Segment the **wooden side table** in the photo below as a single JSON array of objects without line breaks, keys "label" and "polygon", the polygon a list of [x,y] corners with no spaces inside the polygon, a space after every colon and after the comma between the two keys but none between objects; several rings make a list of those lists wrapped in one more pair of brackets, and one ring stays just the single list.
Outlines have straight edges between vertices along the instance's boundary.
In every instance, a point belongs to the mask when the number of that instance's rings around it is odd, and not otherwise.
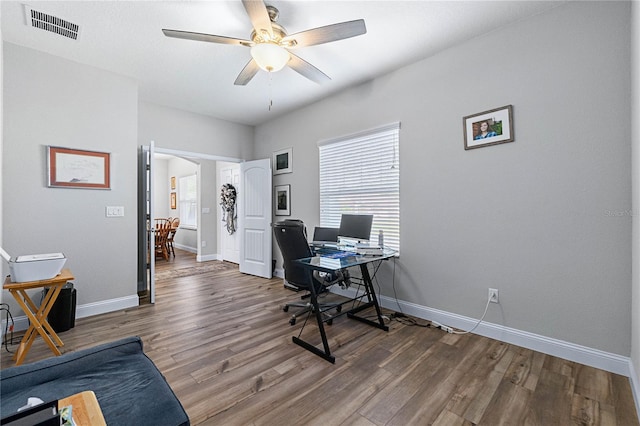
[{"label": "wooden side table", "polygon": [[72,409],[71,411],[73,420],[77,426],[106,426],[106,422],[103,415],[96,397],[94,391],[86,391],[72,395],[58,401],[58,409],[71,405]]},{"label": "wooden side table", "polygon": [[[47,317],[63,286],[69,281],[75,279],[69,269],[63,269],[60,274],[53,278],[45,280],[13,283],[8,275],[2,288],[9,291],[30,320],[30,325],[23,337],[17,350],[12,359],[19,365],[22,363],[38,333],[42,337],[53,353],[58,357],[61,353],[58,347],[65,345],[48,322]],[[49,288],[39,308],[36,305],[29,296],[26,291],[32,289],[45,287]]]}]

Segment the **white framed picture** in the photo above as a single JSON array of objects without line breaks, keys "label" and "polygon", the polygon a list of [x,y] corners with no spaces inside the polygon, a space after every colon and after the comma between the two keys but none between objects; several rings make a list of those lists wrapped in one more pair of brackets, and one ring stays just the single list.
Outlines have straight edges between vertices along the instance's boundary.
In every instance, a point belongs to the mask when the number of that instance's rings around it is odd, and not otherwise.
[{"label": "white framed picture", "polygon": [[288,173],[292,173],[292,148],[287,148],[273,153],[273,162],[272,166],[274,175]]},{"label": "white framed picture", "polygon": [[110,189],[110,153],[51,146],[47,146],[47,165],[48,187],[82,188],[91,189]]},{"label": "white framed picture", "polygon": [[464,117],[463,119],[464,139],[464,146],[465,150],[501,144],[514,141],[512,110],[512,104],[502,107]]},{"label": "white framed picture", "polygon": [[276,216],[291,216],[290,201],[290,185],[288,184],[286,185],[281,185],[275,186],[274,194],[275,198],[275,204],[276,208],[275,213]]}]

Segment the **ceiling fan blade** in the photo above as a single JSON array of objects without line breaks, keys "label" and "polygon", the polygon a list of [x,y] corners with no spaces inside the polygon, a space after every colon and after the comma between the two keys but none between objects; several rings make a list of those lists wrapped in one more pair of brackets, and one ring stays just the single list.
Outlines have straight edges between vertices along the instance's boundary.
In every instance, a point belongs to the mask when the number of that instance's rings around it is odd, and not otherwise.
[{"label": "ceiling fan blade", "polygon": [[319,84],[331,80],[329,77],[317,68],[293,53],[289,52],[290,54],[290,59],[287,65],[295,71],[307,78]]},{"label": "ceiling fan blade", "polygon": [[366,33],[366,27],[363,19],[350,21],[329,25],[308,30],[286,36],[282,40],[282,44],[288,48],[294,48],[315,45],[349,38],[361,35]]},{"label": "ceiling fan blade", "polygon": [[251,59],[245,66],[236,79],[233,85],[246,85],[256,74],[260,69],[258,65],[254,59]]},{"label": "ceiling fan blade", "polygon": [[273,31],[269,14],[263,0],[243,0],[242,2],[246,11],[257,34],[262,34],[266,31],[271,39],[273,36]]},{"label": "ceiling fan blade", "polygon": [[255,45],[252,41],[222,36],[200,33],[176,30],[162,29],[163,33],[168,37],[191,40],[207,42],[226,44],[249,46]]}]

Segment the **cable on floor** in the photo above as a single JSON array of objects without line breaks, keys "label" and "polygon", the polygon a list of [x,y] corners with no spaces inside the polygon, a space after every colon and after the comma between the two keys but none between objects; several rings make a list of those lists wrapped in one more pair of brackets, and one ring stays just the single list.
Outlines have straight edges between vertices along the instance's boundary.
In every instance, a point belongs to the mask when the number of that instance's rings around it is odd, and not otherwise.
[{"label": "cable on floor", "polygon": [[[10,353],[14,353],[8,348],[9,340],[7,336],[10,332],[10,337],[11,345],[13,345],[14,320],[12,315],[10,311],[10,306],[6,303],[0,303],[0,311],[6,311],[6,315],[5,328],[3,335],[3,341],[6,351]],[[9,327],[9,320],[12,323]]]}]

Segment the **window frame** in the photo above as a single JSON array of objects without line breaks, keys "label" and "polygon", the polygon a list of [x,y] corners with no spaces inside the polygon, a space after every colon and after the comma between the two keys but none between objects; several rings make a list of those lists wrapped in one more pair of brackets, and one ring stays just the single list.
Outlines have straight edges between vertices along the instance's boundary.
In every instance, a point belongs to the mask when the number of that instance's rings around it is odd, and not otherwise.
[{"label": "window frame", "polygon": [[[178,212],[180,220],[180,227],[188,229],[197,229],[198,215],[198,184],[197,173],[186,175],[178,178]],[[193,209],[194,217],[193,223],[189,220],[187,220],[187,211],[190,207]],[[186,185],[189,185],[191,179],[193,179],[193,184],[195,187],[193,190],[193,198],[188,197],[190,192]]]},{"label": "window frame", "polygon": [[371,243],[377,243],[379,230],[383,230],[385,247],[400,251],[400,190],[399,157],[400,122],[395,122],[380,127],[340,137],[328,139],[318,142],[319,158],[319,186],[320,226],[339,227],[341,214],[374,214],[371,237]]}]

